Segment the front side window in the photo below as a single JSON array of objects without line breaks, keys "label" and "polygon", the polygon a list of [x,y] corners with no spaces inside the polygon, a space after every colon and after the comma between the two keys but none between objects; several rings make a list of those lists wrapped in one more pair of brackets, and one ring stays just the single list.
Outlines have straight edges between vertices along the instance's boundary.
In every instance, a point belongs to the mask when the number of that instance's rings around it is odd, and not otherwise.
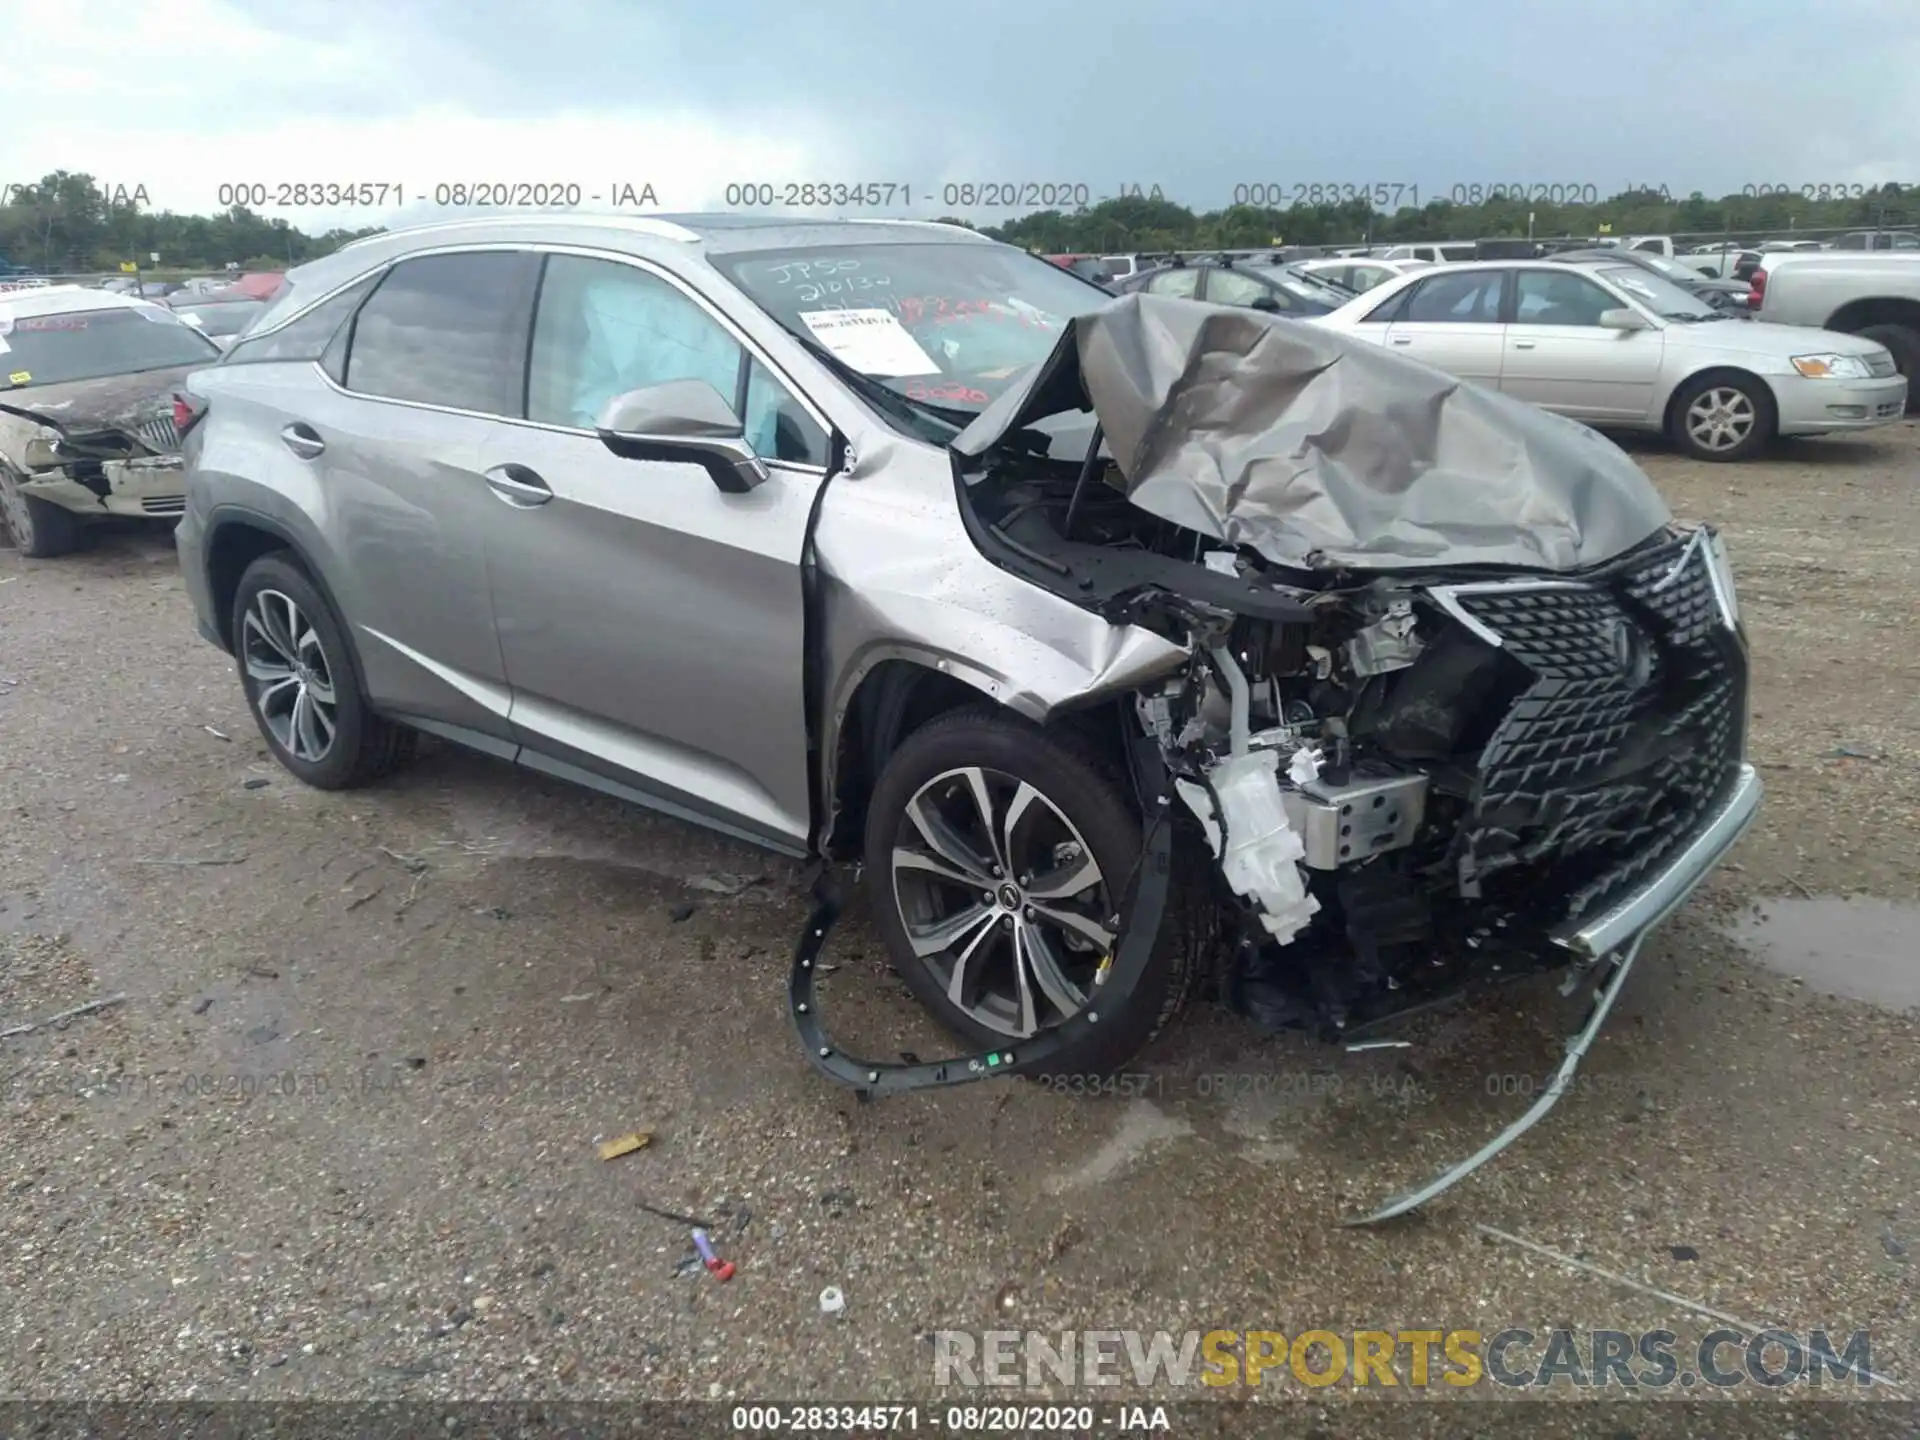
[{"label": "front side window", "polygon": [[743,420],[746,439],[763,458],[815,465],[826,464],[826,434],[784,386],[759,364],[711,314],[676,286],[640,268],[615,261],[560,255],[549,258],[535,319],[528,384],[528,418],[537,422],[580,428],[594,428],[609,401],[629,391],[674,381],[699,380],[711,385]]},{"label": "front side window", "polygon": [[1434,275],[1415,286],[1404,310],[1395,318],[1410,323],[1490,323],[1498,320],[1500,297],[1504,275],[1500,270]]},{"label": "front side window", "polygon": [[[1515,316],[1520,323],[1569,326],[1600,326],[1600,314],[1608,310],[1621,308],[1620,303],[1598,285],[1577,274],[1528,270],[1518,274]],[[1644,271],[1630,270],[1634,278],[1646,275]],[[1650,282],[1659,278],[1648,276]],[[1631,267],[1618,267],[1624,271]]]},{"label": "front side window", "polygon": [[522,382],[539,256],[526,251],[478,251],[418,257],[393,266],[356,315],[346,353],[344,385],[361,394],[518,418],[522,412]]},{"label": "front side window", "polygon": [[89,309],[67,313],[8,316],[0,311],[0,341],[7,349],[0,357],[0,391],[215,362],[222,356],[219,348],[169,310],[153,305]]}]

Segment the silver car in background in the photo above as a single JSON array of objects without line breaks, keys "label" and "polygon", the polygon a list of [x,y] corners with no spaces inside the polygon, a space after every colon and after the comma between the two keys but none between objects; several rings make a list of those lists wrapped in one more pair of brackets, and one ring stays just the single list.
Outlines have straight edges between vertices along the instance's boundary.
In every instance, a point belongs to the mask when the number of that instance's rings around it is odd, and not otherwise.
[{"label": "silver car in background", "polygon": [[1892,424],[1904,415],[1907,383],[1887,348],[1861,336],[1735,319],[1659,276],[1623,262],[1506,261],[1456,264],[1390,281],[1313,322],[1403,353],[1445,372],[1589,424],[1662,433],[1694,458],[1733,462],[1759,454],[1778,436],[1809,436]]},{"label": "silver car in background", "polygon": [[864,860],[875,924],[906,984],[957,1035],[1059,1074],[1107,1070],[1127,1059],[1178,1009],[1200,964],[1231,956],[1233,1002],[1263,1025],[1341,1031],[1507,968],[1628,965],[1642,935],[1680,903],[1756,813],[1760,782],[1744,760],[1746,650],[1725,556],[1711,528],[1676,524],[1647,476],[1593,432],[1313,326],[1239,307],[1106,292],[1018,249],[935,223],[560,216],[491,218],[378,234],[305,267],[226,357],[186,386],[188,505],[177,543],[202,634],[229,652],[265,743],[291,773],[323,789],[365,784],[394,767],[419,730],[798,856]]}]

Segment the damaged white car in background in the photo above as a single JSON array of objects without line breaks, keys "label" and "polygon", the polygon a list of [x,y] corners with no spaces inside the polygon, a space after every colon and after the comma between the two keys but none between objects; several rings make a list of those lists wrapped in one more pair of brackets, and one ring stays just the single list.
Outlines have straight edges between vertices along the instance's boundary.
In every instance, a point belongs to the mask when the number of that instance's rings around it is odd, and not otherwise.
[{"label": "damaged white car in background", "polygon": [[0,519],[23,554],[41,559],[74,550],[88,521],[110,516],[173,519],[184,511],[184,483],[173,404],[173,389],[190,372],[220,359],[220,348],[165,307],[135,298],[76,286],[49,286],[0,295]]}]

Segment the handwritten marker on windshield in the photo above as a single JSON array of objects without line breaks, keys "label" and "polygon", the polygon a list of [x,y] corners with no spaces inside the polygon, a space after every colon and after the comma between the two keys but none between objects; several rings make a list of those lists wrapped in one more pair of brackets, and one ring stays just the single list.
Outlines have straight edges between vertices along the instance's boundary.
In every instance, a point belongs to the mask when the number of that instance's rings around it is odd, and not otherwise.
[{"label": "handwritten marker on windshield", "polygon": [[706,1231],[695,1227],[692,1231],[692,1238],[706,1268],[720,1281],[725,1282],[735,1274],[735,1266],[730,1262],[721,1260],[713,1249]]}]

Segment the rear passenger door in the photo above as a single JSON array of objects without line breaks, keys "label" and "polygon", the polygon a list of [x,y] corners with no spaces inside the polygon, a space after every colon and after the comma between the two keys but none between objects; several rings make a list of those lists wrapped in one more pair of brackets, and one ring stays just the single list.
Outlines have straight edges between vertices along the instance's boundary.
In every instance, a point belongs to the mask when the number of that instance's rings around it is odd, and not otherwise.
[{"label": "rear passenger door", "polygon": [[[488,427],[474,464],[502,490],[493,496],[488,551],[494,609],[523,762],[790,851],[805,849],[811,824],[804,676],[805,629],[801,567],[811,508],[829,464],[829,429],[821,416],[716,310],[684,283],[640,261],[555,253],[547,258],[532,335],[524,423]],[[699,464],[618,458],[594,432],[606,401],[633,389],[678,380],[705,380],[734,408],[771,476],[746,494],[723,493]]]},{"label": "rear passenger door", "polygon": [[373,704],[498,753],[511,754],[506,681],[489,594],[485,543],[498,504],[479,468],[480,441],[499,416],[517,414],[539,260],[524,250],[484,249],[404,258],[387,272],[334,341],[322,363],[328,381],[286,419],[278,441],[303,458],[313,484],[303,506],[318,517],[331,554],[328,579],[354,635]]},{"label": "rear passenger door", "polygon": [[1450,267],[1425,277],[1404,293],[1385,335],[1387,346],[1462,379],[1493,387],[1500,385],[1504,327],[1500,322],[1502,296],[1509,272],[1496,268],[1455,269]]}]

